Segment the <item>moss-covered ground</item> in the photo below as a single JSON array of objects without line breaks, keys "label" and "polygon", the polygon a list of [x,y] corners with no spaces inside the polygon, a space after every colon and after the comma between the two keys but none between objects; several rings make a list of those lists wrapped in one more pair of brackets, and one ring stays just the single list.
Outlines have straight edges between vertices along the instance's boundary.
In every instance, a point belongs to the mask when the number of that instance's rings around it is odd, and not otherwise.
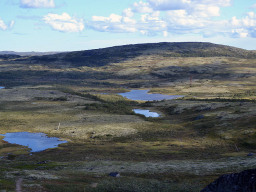
[{"label": "moss-covered ground", "polygon": [[[65,89],[58,87],[39,88],[35,87],[17,87],[13,89],[0,90],[5,97],[1,97],[1,109],[0,113],[1,133],[24,131],[46,133],[50,136],[56,136],[69,141],[57,148],[31,154],[28,148],[17,145],[9,144],[2,140],[0,144],[1,170],[0,188],[9,191],[13,191],[18,181],[21,177],[23,189],[27,191],[198,191],[221,174],[232,172],[254,167],[256,162],[255,157],[247,157],[248,153],[256,152],[255,127],[256,104],[253,100],[217,99],[193,99],[187,98],[157,102],[133,102],[116,95],[114,90],[107,95],[98,94],[99,90],[81,91],[77,89]],[[156,118],[147,118],[133,113],[132,108],[142,108],[159,111],[162,117]],[[107,175],[116,171],[121,174],[121,178],[114,178]],[[16,92],[17,96],[7,96]]]},{"label": "moss-covered ground", "polygon": [[[84,191],[128,191],[133,192],[150,191],[195,192],[200,190],[222,174],[234,172],[256,167],[256,161],[255,156],[246,156],[250,153],[256,153],[256,96],[255,59],[245,59],[221,57],[187,58],[175,57],[171,58],[157,55],[144,55],[99,67],[77,67],[71,68],[51,67],[41,64],[0,64],[0,83],[7,88],[0,90],[0,134],[23,131],[34,132],[44,132],[49,136],[53,136],[69,141],[56,148],[30,154],[29,148],[7,143],[0,138],[0,190],[14,191],[18,184],[25,191],[63,192]],[[131,101],[116,94],[133,88],[150,89],[150,93],[160,93],[174,95],[185,95],[181,99],[152,102]],[[132,113],[134,108],[148,109],[161,113],[161,118],[148,118]],[[108,176],[109,172],[119,172],[121,176],[117,178]]]}]

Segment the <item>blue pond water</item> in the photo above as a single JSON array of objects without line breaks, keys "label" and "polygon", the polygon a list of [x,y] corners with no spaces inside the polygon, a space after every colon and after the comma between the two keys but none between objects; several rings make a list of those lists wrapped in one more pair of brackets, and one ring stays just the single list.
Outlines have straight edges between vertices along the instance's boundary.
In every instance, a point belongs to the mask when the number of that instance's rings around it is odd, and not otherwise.
[{"label": "blue pond water", "polygon": [[160,115],[159,114],[155,112],[151,112],[150,110],[137,109],[133,109],[133,111],[137,114],[141,114],[145,116],[146,117],[159,117]]},{"label": "blue pond water", "polygon": [[60,141],[58,138],[54,137],[47,137],[46,134],[42,133],[38,133],[20,132],[16,132],[12,133],[0,134],[0,135],[4,136],[4,139],[3,140],[8,142],[9,143],[13,144],[17,144],[21,145],[26,146],[31,149],[31,152],[37,152],[45,150],[50,148],[54,148],[58,146],[60,144],[68,142],[66,141]]},{"label": "blue pond water", "polygon": [[5,87],[0,86],[0,89],[4,89]]},{"label": "blue pond water", "polygon": [[178,95],[171,95],[155,94],[148,94],[149,90],[132,90],[129,92],[124,93],[120,93],[118,94],[129,99],[133,100],[150,101],[160,101],[166,99],[166,100],[175,99],[184,96]]}]

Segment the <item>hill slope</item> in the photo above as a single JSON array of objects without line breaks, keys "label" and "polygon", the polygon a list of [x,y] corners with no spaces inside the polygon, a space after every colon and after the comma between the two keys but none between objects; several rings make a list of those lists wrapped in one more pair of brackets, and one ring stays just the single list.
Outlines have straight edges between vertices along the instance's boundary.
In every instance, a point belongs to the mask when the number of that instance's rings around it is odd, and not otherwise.
[{"label": "hill slope", "polygon": [[36,56],[49,55],[56,54],[59,52],[32,52],[34,51],[30,52],[23,52],[7,51],[0,51],[0,55],[11,55],[26,56]]},{"label": "hill slope", "polygon": [[168,43],[164,42],[162,43],[154,43],[142,44],[130,45],[118,46],[107,48],[91,50],[62,53],[50,55],[36,56],[28,57],[30,58],[24,57],[16,60],[15,62],[39,64],[37,63],[53,66],[53,64],[63,64],[77,67],[82,66],[95,67],[108,65],[110,63],[117,63],[143,55],[160,55],[166,57],[226,57],[249,58],[256,58],[256,54],[255,52],[228,46],[209,43],[194,42],[176,43]]},{"label": "hill slope", "polygon": [[[121,191],[184,191],[197,192],[222,174],[255,167],[256,141],[256,58],[254,52],[210,43],[158,43],[121,46],[95,50],[74,52],[43,56],[31,56],[3,55],[0,59],[0,85],[7,88],[0,90],[0,133],[15,132],[42,132],[69,142],[59,147],[31,154],[30,150],[19,145],[11,145],[0,139],[0,189],[15,191],[15,181],[22,179],[22,186],[25,191],[110,191],[117,189]],[[185,95],[182,100],[168,100],[157,102],[137,102],[127,100],[116,94],[135,88],[148,89],[152,93],[159,93],[173,95]],[[143,109],[159,113],[161,118],[146,118],[135,114],[132,109]],[[122,173],[120,179],[111,179],[109,175],[113,170]]]},{"label": "hill slope", "polygon": [[251,98],[256,98],[256,89],[255,85],[256,81],[256,53],[253,51],[249,51],[233,47],[208,43],[152,43],[148,44],[128,45],[93,50],[81,51],[42,56],[28,56],[24,57],[12,55],[3,55],[0,59],[0,86],[10,87],[20,85],[68,85],[86,87],[105,87],[118,88],[122,87],[131,88],[163,88],[168,92],[184,95],[190,94],[200,96],[214,97],[219,96],[228,97],[232,97],[235,93],[242,94],[246,91],[249,93]]}]

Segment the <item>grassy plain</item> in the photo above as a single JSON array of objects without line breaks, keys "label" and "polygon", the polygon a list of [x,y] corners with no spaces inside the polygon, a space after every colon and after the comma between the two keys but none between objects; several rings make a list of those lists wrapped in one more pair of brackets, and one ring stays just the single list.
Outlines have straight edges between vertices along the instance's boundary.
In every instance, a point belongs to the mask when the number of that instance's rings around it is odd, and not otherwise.
[{"label": "grassy plain", "polygon": [[[160,191],[195,192],[200,190],[222,174],[240,171],[246,169],[255,168],[256,159],[246,155],[250,153],[256,153],[256,101],[256,59],[228,57],[174,57],[144,51],[143,54],[127,58],[99,66],[68,66],[61,63],[47,64],[38,62],[22,63],[13,61],[3,61],[0,65],[0,83],[7,88],[0,90],[0,134],[20,131],[41,132],[69,141],[59,147],[30,155],[29,149],[16,145],[12,145],[0,140],[0,190],[14,191],[18,180],[22,180],[21,184],[24,191],[66,191],[70,192],[75,191],[121,191]],[[152,102],[131,101],[116,94],[136,88],[149,89],[151,93],[159,93],[185,96],[181,99]],[[133,108],[149,109],[161,113],[161,118],[148,118],[132,113]],[[110,177],[108,173],[117,171],[122,175],[118,178]]]}]

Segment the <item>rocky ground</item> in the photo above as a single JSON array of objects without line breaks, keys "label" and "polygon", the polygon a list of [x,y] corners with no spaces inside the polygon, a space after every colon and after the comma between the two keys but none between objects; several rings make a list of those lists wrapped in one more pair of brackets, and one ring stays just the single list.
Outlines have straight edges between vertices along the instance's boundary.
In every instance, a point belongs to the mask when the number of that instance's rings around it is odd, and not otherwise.
[{"label": "rocky ground", "polygon": [[[41,191],[45,192],[100,191],[131,191],[135,192],[150,191],[194,192],[199,191],[223,174],[238,172],[247,169],[255,168],[256,138],[255,120],[256,110],[256,65],[255,52],[224,46],[206,43],[160,43],[156,44],[132,45],[87,51],[64,53],[55,55],[18,57],[5,55],[0,58],[0,86],[5,86],[0,91],[0,134],[23,131],[34,132],[42,132],[69,141],[56,148],[30,154],[29,148],[7,143],[0,139],[0,190],[11,191]],[[129,101],[116,94],[132,89],[146,89],[153,93],[159,93],[173,95],[184,95],[184,98],[154,102]],[[148,109],[162,114],[159,118],[146,118],[133,112],[134,108]]]},{"label": "rocky ground", "polygon": [[[156,102],[132,102],[113,95],[102,95],[63,90],[58,87],[46,86],[34,87],[17,87],[10,89],[1,89],[0,94],[1,112],[0,110],[1,133],[22,131],[37,132],[42,132],[68,140],[68,142],[55,149],[51,149],[30,155],[29,149],[1,141],[0,148],[1,164],[0,169],[1,173],[0,184],[1,188],[11,192],[18,186],[27,191],[137,191],[198,191],[222,174],[236,172],[255,167],[255,136],[254,118],[256,111],[256,104],[249,100],[223,100],[219,99],[213,100],[184,99]],[[133,113],[131,109],[137,107],[159,111],[163,115],[159,118],[147,118]],[[122,176],[116,178],[108,175],[112,172],[117,172]],[[123,101],[126,107],[122,106]]]}]

